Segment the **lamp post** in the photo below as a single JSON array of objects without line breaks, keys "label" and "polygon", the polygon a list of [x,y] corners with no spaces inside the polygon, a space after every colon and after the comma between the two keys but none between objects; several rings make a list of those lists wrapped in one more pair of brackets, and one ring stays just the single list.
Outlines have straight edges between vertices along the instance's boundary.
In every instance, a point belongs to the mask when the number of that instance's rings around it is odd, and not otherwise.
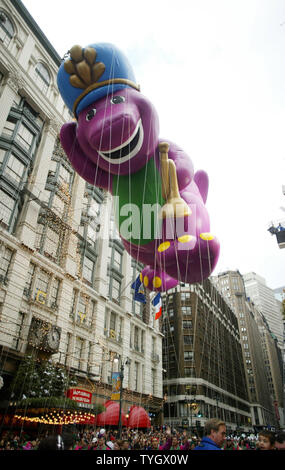
[{"label": "lamp post", "polygon": [[[187,412],[188,424],[189,422],[189,406],[190,408],[190,436],[192,436],[192,421],[193,409],[194,411],[197,407],[196,398],[195,399],[196,391],[196,387],[193,386],[192,388],[189,386],[185,387],[188,389],[188,394],[187,399],[185,396],[185,401],[187,404]],[[193,402],[191,398],[190,399],[190,404],[189,401],[189,392],[190,390],[192,396],[192,394],[194,395]]]},{"label": "lamp post", "polygon": [[[119,421],[118,425],[119,435],[119,439],[121,439],[122,429],[122,418],[121,414],[122,410],[122,396],[123,388],[124,370],[124,366],[130,364],[130,362],[128,358],[127,357],[125,361],[121,361],[120,370],[120,390],[119,409]],[[119,358],[115,358],[114,361],[114,363],[119,363]]]}]

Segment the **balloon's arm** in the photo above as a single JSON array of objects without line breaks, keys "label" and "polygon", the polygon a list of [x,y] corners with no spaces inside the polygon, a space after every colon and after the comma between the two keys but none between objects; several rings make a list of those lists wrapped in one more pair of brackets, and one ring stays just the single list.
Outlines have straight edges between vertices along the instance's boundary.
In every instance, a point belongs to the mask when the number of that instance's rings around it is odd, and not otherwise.
[{"label": "balloon's arm", "polygon": [[86,156],[79,144],[76,135],[76,123],[72,122],[63,125],[60,132],[60,140],[63,148],[73,168],[84,180],[93,185],[110,191],[112,186],[112,175],[111,175],[100,168],[89,159]]},{"label": "balloon's arm", "polygon": [[161,142],[159,145],[160,161],[161,169],[162,191],[162,197],[166,200],[168,199],[170,192],[169,170],[168,152],[169,148],[169,144],[165,142]]},{"label": "balloon's arm", "polygon": [[169,144],[165,142],[161,142],[159,145],[160,159],[161,170],[162,188],[162,195],[166,202],[162,209],[161,214],[163,218],[174,217],[182,217],[190,215],[190,210],[188,206],[184,200],[180,196],[175,162],[171,159],[168,159]]}]

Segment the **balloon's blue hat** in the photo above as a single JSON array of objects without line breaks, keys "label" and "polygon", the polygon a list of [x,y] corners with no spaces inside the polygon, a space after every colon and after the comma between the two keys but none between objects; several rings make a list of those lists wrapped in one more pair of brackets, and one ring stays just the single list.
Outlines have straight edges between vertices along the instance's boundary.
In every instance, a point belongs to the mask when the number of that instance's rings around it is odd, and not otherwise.
[{"label": "balloon's blue hat", "polygon": [[114,45],[106,43],[91,44],[85,48],[77,45],[73,46],[67,54],[66,60],[63,61],[59,69],[57,79],[58,87],[62,97],[69,110],[73,112],[76,118],[81,111],[94,102],[110,93],[114,92],[127,87],[132,87],[139,91],[139,87],[135,82],[135,78],[132,68],[124,54]]}]

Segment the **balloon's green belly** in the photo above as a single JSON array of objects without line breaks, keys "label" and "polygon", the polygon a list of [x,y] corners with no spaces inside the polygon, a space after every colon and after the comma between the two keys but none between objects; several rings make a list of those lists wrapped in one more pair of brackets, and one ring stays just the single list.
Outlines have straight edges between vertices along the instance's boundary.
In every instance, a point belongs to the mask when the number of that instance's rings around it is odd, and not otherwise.
[{"label": "balloon's green belly", "polygon": [[144,168],[137,172],[130,175],[114,175],[112,188],[113,198],[113,204],[115,220],[120,236],[131,243],[137,245],[145,245],[154,240],[159,232],[161,221],[159,218],[159,212],[164,203],[161,192],[161,179],[159,171],[156,167],[153,159],[151,159]]}]

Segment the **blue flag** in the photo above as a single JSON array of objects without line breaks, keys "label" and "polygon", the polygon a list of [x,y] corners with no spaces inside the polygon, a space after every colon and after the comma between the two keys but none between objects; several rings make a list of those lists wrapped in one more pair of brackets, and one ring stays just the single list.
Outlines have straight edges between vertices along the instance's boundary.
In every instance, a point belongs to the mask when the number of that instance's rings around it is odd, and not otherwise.
[{"label": "blue flag", "polygon": [[140,276],[138,276],[138,277],[134,283],[130,286],[135,290],[134,295],[134,297],[133,297],[135,301],[140,301],[138,302],[146,303],[146,299],[145,296],[144,291],[140,288],[142,283],[140,279]]},{"label": "blue flag", "polygon": [[139,275],[135,281],[131,286],[131,288],[136,290],[137,292],[141,284],[140,276]]}]

